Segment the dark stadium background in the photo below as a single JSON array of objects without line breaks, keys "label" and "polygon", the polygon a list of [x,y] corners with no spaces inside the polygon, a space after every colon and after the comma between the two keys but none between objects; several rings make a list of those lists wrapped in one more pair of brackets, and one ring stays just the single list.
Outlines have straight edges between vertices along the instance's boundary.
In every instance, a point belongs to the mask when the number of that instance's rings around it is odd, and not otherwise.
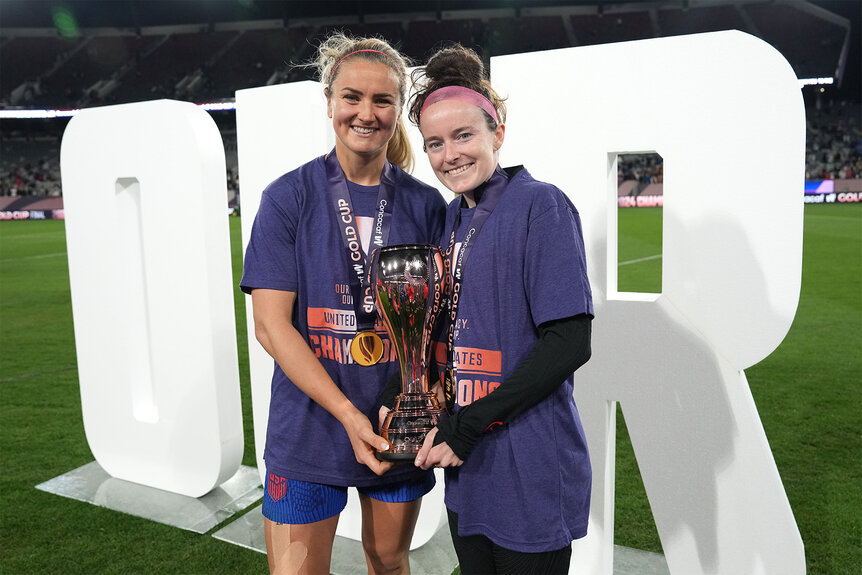
[{"label": "dark stadium background", "polygon": [[[861,65],[859,27],[862,2],[855,0],[746,0],[562,1],[542,0],[404,1],[139,0],[0,0],[0,197],[18,196],[16,203],[0,199],[0,210],[22,210],[32,205],[21,197],[54,199],[34,205],[43,210],[62,207],[59,179],[59,140],[69,117],[33,120],[9,119],[1,114],[24,109],[68,109],[164,98],[198,102],[230,102],[238,89],[311,78],[311,69],[295,66],[312,58],[316,41],[334,28],[362,35],[377,34],[389,39],[419,65],[444,42],[455,41],[474,48],[487,61],[496,55],[736,28],[761,37],[785,55],[799,78],[834,78],[834,84],[806,86],[803,90],[811,128],[807,180],[862,176],[862,160],[852,132],[848,149],[841,141],[850,126],[836,115],[859,117]],[[238,204],[234,112],[212,112],[226,142],[230,205]],[[836,158],[825,153],[836,141],[843,146]]]},{"label": "dark stadium background", "polygon": [[[14,210],[62,208],[58,145],[68,118],[10,119],[1,114],[37,108],[64,109],[167,97],[198,102],[232,100],[234,90],[303,78],[307,71],[290,66],[311,56],[315,40],[334,27],[360,34],[380,33],[395,43],[418,63],[443,41],[461,41],[487,58],[501,54],[649,38],[659,35],[694,33],[735,27],[762,37],[786,57],[800,78],[834,77],[836,83],[803,87],[808,125],[806,168],[808,180],[862,181],[861,0],[595,1],[452,1],[72,0],[0,0],[0,215]],[[266,572],[266,559],[262,555],[200,535],[38,491],[34,486],[93,460],[82,426],[63,221],[0,222],[0,550],[0,573],[225,573]],[[862,572],[862,519],[859,512],[862,490],[859,383],[862,379],[862,204],[806,207],[802,292],[794,325],[778,351],[745,372],[805,545],[808,572],[814,575],[855,575]],[[634,548],[662,552],[633,455],[620,439],[617,454],[616,541]],[[254,466],[243,300],[236,294],[246,447],[243,463]],[[112,56],[56,62],[84,43],[151,48],[181,26],[183,33],[137,59],[133,52],[113,51]],[[229,202],[237,203],[235,123],[233,111],[213,112],[228,154]],[[141,72],[121,77],[116,88],[100,99],[85,93],[92,85],[117,73],[124,65]],[[206,57],[241,30],[249,51],[226,51],[213,61]],[[235,276],[240,267],[239,218],[230,218]],[[734,168],[718,159],[710,176],[734,185]],[[620,211],[628,218],[661,220],[660,207]],[[190,92],[175,86],[200,70],[203,79]],[[287,47],[252,54],[251,45]],[[40,89],[20,90],[14,103],[12,92],[41,80]],[[251,41],[263,29],[272,44]],[[103,40],[122,33],[123,42]],[[171,46],[192,47],[185,51],[171,51]],[[572,35],[560,33],[567,21]],[[628,440],[622,423],[618,437]]]},{"label": "dark stadium background", "polygon": [[[862,5],[858,0],[813,0],[797,2],[783,0],[750,0],[700,2],[696,0],[573,0],[566,1],[540,0],[400,0],[305,0],[299,1],[247,0],[0,0],[0,29],[57,28],[57,9],[69,11],[78,29],[107,28],[135,29],[154,26],[235,22],[262,20],[281,20],[287,28],[306,21],[311,29],[332,25],[350,28],[389,21],[435,18],[441,21],[493,17],[521,19],[543,14],[570,13],[594,27],[589,36],[578,36],[577,45],[653,37],[655,30],[641,28],[632,15],[642,16],[652,10],[674,15],[676,29],[663,29],[661,35],[722,29],[723,24],[741,24],[740,29],[762,37],[786,54],[800,77],[808,77],[817,69],[820,76],[832,76],[842,47],[815,25],[824,18],[799,9],[799,3],[822,9],[847,20],[851,29],[847,64],[841,73],[841,85],[829,90],[837,97],[853,100],[860,99],[860,44],[859,27]],[[518,46],[495,46],[492,50],[500,54],[529,42],[534,49],[558,48],[556,39],[533,36]],[[767,26],[760,30],[757,24],[771,21],[782,24],[794,20],[794,24],[783,29]],[[736,11],[739,16],[727,20],[728,11]],[[419,60],[428,54],[409,54]],[[14,87],[3,85],[4,92]]]}]

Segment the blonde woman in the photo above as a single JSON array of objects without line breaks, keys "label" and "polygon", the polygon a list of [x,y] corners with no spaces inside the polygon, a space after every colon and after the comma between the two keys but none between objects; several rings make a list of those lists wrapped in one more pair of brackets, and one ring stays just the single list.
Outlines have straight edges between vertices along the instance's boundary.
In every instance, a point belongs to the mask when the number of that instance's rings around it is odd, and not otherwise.
[{"label": "blonde woman", "polygon": [[337,521],[347,501],[347,487],[357,487],[362,511],[362,540],[370,573],[409,573],[408,552],[422,497],[434,486],[433,472],[377,461],[373,451],[387,448],[386,441],[374,431],[382,386],[399,368],[384,331],[375,325],[376,314],[366,306],[364,274],[368,255],[375,246],[405,243],[436,243],[442,230],[445,203],[438,191],[407,175],[413,159],[401,116],[407,90],[404,58],[385,41],[375,38],[352,38],[339,33],[329,37],[319,47],[317,66],[336,140],[334,149],[274,181],[265,189],[246,253],[241,288],[252,296],[256,337],[275,361],[265,453],[267,477],[263,509],[269,565],[273,573],[328,574]]}]

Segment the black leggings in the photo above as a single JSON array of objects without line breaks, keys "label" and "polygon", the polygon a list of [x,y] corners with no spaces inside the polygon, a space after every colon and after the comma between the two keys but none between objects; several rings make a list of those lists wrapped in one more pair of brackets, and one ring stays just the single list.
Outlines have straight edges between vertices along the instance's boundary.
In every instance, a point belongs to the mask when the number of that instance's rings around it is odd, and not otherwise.
[{"label": "black leggings", "polygon": [[459,562],[462,575],[568,575],[572,551],[571,545],[555,551],[532,553],[518,552],[501,547],[482,535],[458,536],[458,515],[447,509],[449,525],[454,546]]}]

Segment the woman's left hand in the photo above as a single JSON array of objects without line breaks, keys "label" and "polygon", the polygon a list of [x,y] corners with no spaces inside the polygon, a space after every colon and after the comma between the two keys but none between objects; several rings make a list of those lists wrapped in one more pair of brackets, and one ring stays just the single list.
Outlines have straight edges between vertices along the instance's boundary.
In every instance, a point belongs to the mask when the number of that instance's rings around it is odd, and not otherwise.
[{"label": "woman's left hand", "polygon": [[438,428],[434,427],[427,435],[420,450],[415,459],[414,465],[426,470],[435,467],[456,467],[461,466],[463,462],[452,450],[445,441],[437,445],[433,445]]}]

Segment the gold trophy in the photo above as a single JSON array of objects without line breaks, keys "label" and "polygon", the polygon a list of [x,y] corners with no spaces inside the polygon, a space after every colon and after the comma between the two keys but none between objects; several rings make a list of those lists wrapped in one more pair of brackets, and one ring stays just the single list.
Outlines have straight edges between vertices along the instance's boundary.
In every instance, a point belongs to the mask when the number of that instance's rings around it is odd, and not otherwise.
[{"label": "gold trophy", "polygon": [[401,372],[402,392],[397,396],[395,407],[387,415],[379,433],[390,443],[390,450],[375,453],[378,459],[394,461],[413,460],[421,448],[426,435],[436,424],[442,411],[436,396],[430,391],[429,370],[432,339],[437,321],[444,309],[444,303],[449,280],[444,271],[442,250],[435,245],[396,245],[376,249],[372,254],[370,272],[376,308],[388,333],[391,345],[395,347]]}]

